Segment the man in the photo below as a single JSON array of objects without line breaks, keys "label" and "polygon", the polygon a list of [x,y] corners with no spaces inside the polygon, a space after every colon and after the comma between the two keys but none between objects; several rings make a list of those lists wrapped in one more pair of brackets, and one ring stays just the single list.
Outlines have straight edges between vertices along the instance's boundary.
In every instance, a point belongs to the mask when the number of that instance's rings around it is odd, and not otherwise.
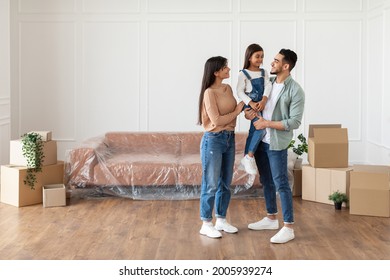
[{"label": "man", "polygon": [[[279,229],[279,223],[277,217],[278,212],[276,198],[276,192],[279,193],[283,216],[284,224],[280,231],[269,240],[273,243],[285,243],[295,238],[293,227],[294,221],[292,195],[291,189],[288,181],[287,156],[287,152],[288,146],[293,137],[293,130],[299,127],[303,116],[305,97],[304,92],[300,85],[291,77],[290,73],[297,61],[297,56],[294,51],[287,49],[282,49],[275,57],[271,65],[272,67],[270,73],[277,76],[270,78],[273,86],[270,96],[263,111],[263,117],[254,123],[256,129],[266,129],[266,134],[255,153],[256,164],[258,169],[263,187],[267,213],[268,216],[257,222],[249,224],[248,228],[254,230],[274,230]],[[257,113],[250,109],[246,109],[245,113],[246,119],[253,119]]]}]

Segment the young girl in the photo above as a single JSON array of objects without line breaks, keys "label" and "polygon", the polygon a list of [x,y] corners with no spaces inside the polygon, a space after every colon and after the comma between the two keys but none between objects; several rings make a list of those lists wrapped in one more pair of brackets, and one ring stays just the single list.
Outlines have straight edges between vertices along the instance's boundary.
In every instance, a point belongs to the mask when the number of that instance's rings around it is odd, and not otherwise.
[{"label": "young girl", "polygon": [[[203,125],[205,132],[202,138],[200,149],[202,168],[202,177],[200,201],[200,217],[203,222],[200,232],[200,234],[213,238],[223,237],[219,231],[222,230],[228,233],[235,233],[239,230],[227,222],[226,217],[227,211],[231,196],[230,185],[232,180],[235,155],[235,136],[234,131],[236,124],[236,119],[242,110],[244,105],[243,101],[237,104],[231,88],[228,84],[221,83],[224,79],[229,78],[230,69],[227,65],[227,59],[219,56],[207,60],[204,67],[204,71],[199,101],[198,124]],[[212,221],[212,214],[214,205],[217,219],[214,227]]]},{"label": "young girl", "polygon": [[[237,90],[238,97],[247,105],[243,108],[251,108],[261,115],[261,112],[264,108],[272,88],[268,73],[262,68],[260,68],[263,62],[264,55],[263,48],[257,44],[252,44],[247,47],[245,54],[244,66],[242,71],[240,71],[238,79]],[[253,124],[259,118],[255,118],[251,122],[248,136],[245,148],[245,155],[241,161],[241,167],[249,174],[257,174],[257,169],[254,157],[254,153],[265,134],[265,130],[256,130]]]}]

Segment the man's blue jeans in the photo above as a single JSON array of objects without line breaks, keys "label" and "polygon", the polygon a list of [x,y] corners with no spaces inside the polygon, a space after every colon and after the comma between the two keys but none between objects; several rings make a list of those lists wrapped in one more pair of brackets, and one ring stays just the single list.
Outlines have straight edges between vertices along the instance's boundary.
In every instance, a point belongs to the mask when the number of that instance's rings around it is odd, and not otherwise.
[{"label": "man's blue jeans", "polygon": [[234,131],[223,131],[217,133],[209,132],[205,132],[202,138],[200,148],[202,167],[202,180],[200,200],[200,218],[204,221],[211,221],[213,209],[215,204],[215,213],[216,217],[225,218],[230,201],[231,195],[230,187],[232,179],[235,156],[235,138]]},{"label": "man's blue jeans", "polygon": [[255,158],[259,173],[261,182],[263,186],[264,195],[266,206],[267,214],[271,215],[273,214],[277,214],[278,210],[277,209],[276,192],[279,193],[282,209],[284,222],[290,224],[294,223],[292,193],[288,180],[287,159],[287,149],[277,151],[269,149],[269,144],[261,142],[255,153]]}]

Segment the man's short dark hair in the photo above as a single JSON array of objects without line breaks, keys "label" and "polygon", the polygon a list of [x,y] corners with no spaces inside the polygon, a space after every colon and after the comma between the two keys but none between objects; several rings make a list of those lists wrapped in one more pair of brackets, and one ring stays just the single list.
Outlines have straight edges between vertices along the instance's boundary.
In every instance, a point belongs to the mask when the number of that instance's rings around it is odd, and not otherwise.
[{"label": "man's short dark hair", "polygon": [[284,56],[283,61],[285,63],[289,64],[289,71],[290,71],[295,67],[297,60],[297,54],[293,51],[289,49],[281,49],[279,53]]}]

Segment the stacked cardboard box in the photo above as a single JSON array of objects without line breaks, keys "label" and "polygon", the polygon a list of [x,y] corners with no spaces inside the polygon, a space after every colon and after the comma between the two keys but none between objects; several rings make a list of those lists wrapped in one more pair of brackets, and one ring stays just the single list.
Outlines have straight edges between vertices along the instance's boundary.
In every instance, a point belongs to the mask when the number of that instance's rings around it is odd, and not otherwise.
[{"label": "stacked cardboard box", "polygon": [[323,203],[334,204],[328,200],[328,196],[335,191],[346,193],[349,198],[349,208],[350,214],[386,217],[390,217],[390,166],[370,165],[360,165],[348,166],[348,140],[347,129],[341,127],[341,125],[309,125],[308,153],[309,165],[302,166],[302,199]]},{"label": "stacked cardboard box", "polygon": [[294,149],[289,149],[288,152],[288,156],[287,160],[288,160],[287,166],[288,170],[288,180],[292,191],[292,195],[295,197],[303,195],[302,194],[302,165],[303,159],[298,156],[299,155],[292,150]]},{"label": "stacked cardboard box", "polygon": [[43,199],[43,186],[50,184],[62,184],[64,180],[64,161],[57,161],[57,146],[56,141],[52,140],[51,133],[50,131],[33,131],[41,135],[44,142],[43,152],[45,157],[43,163],[42,172],[36,173],[36,181],[33,188],[32,188],[24,183],[27,172],[27,162],[22,153],[22,143],[20,139],[16,140],[11,140],[10,145],[10,165],[1,165],[1,202],[19,207],[42,203]]},{"label": "stacked cardboard box", "polygon": [[294,197],[298,196],[302,196],[302,166],[299,167],[301,168],[294,168],[293,171],[293,177],[294,177],[292,194]]},{"label": "stacked cardboard box", "polygon": [[334,204],[327,197],[336,190],[348,194],[349,196],[350,174],[353,168],[348,165],[348,134],[346,128],[342,128],[340,124],[327,124],[323,125],[309,125],[308,152],[308,157],[309,165],[302,166],[302,199],[329,204]]},{"label": "stacked cardboard box", "polygon": [[[340,168],[316,168],[309,165],[304,165],[302,168],[302,172],[303,176],[302,181],[302,199],[312,201],[328,204],[333,204],[333,202],[328,199],[328,196],[335,191],[339,191],[345,193],[349,196],[350,188],[350,172],[352,171],[352,167]],[[343,206],[347,206],[345,203]]]},{"label": "stacked cardboard box", "polygon": [[[27,166],[27,159],[23,156],[22,151],[22,146],[23,146],[22,142],[19,138],[18,140],[11,140],[10,143],[10,164],[15,165],[23,166]],[[57,161],[57,145],[56,141],[50,140],[51,141],[47,141],[43,142],[43,152],[45,156],[42,163],[43,166],[48,165],[55,164]]]},{"label": "stacked cardboard box", "polygon": [[309,128],[308,151],[308,160],[310,165],[316,168],[343,168],[348,167],[348,134],[346,128],[341,128],[341,124],[329,124],[327,125],[310,125]]}]

